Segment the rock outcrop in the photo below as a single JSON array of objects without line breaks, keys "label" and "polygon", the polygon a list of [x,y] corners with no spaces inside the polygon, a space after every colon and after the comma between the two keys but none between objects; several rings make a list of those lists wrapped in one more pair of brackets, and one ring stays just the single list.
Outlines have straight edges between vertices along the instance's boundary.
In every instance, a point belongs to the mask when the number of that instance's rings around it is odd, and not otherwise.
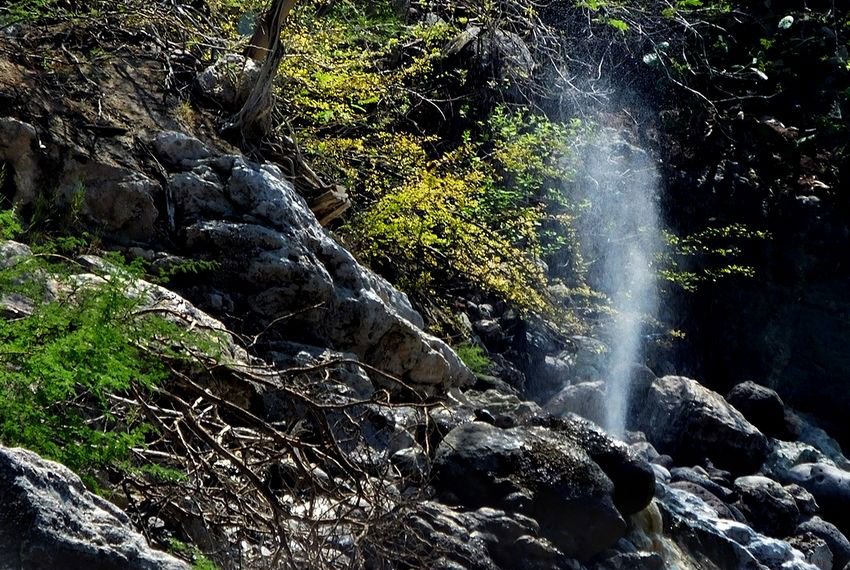
[{"label": "rock outcrop", "polygon": [[150,548],[142,535],[134,530],[126,514],[109,502],[87,491],[80,479],[64,466],[44,459],[29,451],[21,449],[0,448],[0,496],[2,500],[0,511],[0,569],[43,570],[50,568],[76,570],[188,570],[188,565],[166,554]]},{"label": "rock outcrop", "polygon": [[[415,387],[442,390],[471,382],[473,376],[447,344],[421,330],[423,322],[404,294],[361,265],[322,228],[307,205],[275,167],[253,163],[241,157],[216,155],[197,141],[179,133],[167,132],[158,135],[153,143],[163,162],[175,166],[166,189],[172,226],[187,250],[203,255],[219,265],[211,285],[234,293],[261,321],[268,322],[292,314],[286,325],[297,331],[300,340],[356,354],[361,360]],[[399,389],[400,385],[386,382],[388,388]]]}]

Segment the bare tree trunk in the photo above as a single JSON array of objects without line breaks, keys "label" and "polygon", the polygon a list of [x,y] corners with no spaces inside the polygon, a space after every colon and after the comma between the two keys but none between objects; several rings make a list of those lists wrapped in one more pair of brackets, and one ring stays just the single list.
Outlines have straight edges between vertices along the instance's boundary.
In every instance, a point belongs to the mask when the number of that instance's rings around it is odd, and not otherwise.
[{"label": "bare tree trunk", "polygon": [[261,138],[269,132],[271,127],[271,115],[274,105],[273,84],[283,53],[283,46],[280,39],[282,26],[287,16],[295,4],[297,0],[273,0],[271,8],[259,21],[251,42],[244,52],[245,56],[264,62],[258,77],[241,110],[231,120],[225,128],[238,128],[245,141]]},{"label": "bare tree trunk", "polygon": [[283,22],[295,4],[297,0],[274,0],[272,7],[262,16],[258,20],[256,28],[248,45],[243,52],[244,56],[261,62],[272,50],[274,42],[279,38]]}]

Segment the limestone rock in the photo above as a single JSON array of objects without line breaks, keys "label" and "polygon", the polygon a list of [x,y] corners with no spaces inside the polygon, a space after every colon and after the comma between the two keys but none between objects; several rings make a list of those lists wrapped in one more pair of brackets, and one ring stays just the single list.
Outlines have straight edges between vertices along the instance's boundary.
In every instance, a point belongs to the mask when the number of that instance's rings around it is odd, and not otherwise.
[{"label": "limestone rock", "polygon": [[64,466],[44,459],[27,450],[0,448],[0,495],[4,498],[0,512],[0,568],[35,570],[58,568],[96,570],[189,570],[187,565],[172,557],[149,547],[142,535],[134,531],[127,515],[107,501],[88,492],[79,478]]},{"label": "limestone rock", "polygon": [[[232,208],[229,219],[236,218],[243,221],[217,220],[214,212],[194,208],[191,215],[208,219],[191,224],[183,230],[186,246],[193,251],[212,252],[220,265],[218,279],[224,284],[242,283],[241,289],[258,317],[267,320],[290,313],[297,313],[289,323],[299,331],[299,338],[315,344],[326,344],[336,350],[353,353],[365,362],[414,385],[442,388],[470,383],[473,375],[446,344],[422,331],[423,322],[406,297],[383,279],[361,266],[351,254],[325,233],[306,203],[277,170],[236,158],[231,163],[224,191],[228,206],[221,202],[219,209]],[[207,176],[204,165],[198,165],[190,172],[200,177]],[[398,389],[398,385],[385,378],[376,378],[372,381],[381,382],[389,388]],[[303,310],[315,304],[315,310]],[[211,193],[218,192],[213,183]]]}]

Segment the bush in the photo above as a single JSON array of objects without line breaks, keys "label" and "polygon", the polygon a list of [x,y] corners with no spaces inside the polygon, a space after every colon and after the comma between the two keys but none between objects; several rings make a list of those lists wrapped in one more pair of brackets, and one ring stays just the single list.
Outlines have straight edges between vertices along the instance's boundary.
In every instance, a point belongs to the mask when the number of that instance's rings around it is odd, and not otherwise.
[{"label": "bush", "polygon": [[[100,469],[122,465],[128,460],[130,448],[143,445],[150,428],[138,415],[120,420],[112,414],[110,398],[135,389],[145,391],[161,383],[170,375],[160,356],[169,353],[169,346],[189,341],[187,334],[176,325],[142,310],[139,296],[127,296],[140,274],[136,266],[115,266],[98,276],[74,274],[80,270],[71,262],[47,252],[18,260],[0,271],[0,290],[4,299],[32,304],[29,314],[0,320],[0,442],[6,445],[22,446],[67,465],[92,483],[90,476]],[[18,223],[7,212],[1,218],[7,237]]]}]

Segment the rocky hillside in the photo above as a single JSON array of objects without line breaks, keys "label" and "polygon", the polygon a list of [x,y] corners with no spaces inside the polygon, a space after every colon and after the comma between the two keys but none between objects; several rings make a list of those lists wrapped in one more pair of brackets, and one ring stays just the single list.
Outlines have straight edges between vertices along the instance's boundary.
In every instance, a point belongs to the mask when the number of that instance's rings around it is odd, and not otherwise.
[{"label": "rocky hillside", "polygon": [[[840,450],[846,439],[846,336],[848,203],[846,195],[849,19],[833,5],[740,6],[694,0],[664,7],[639,2],[469,3],[298,4],[259,57],[244,45],[289,4],[229,1],[107,3],[23,0],[0,7],[0,427],[0,569],[65,568],[603,570],[850,569],[850,462]],[[619,257],[621,244],[653,244],[644,256]],[[653,299],[625,319],[640,284]],[[660,208],[655,220],[629,218],[641,203]],[[611,280],[632,271],[637,259],[645,280]]]}]

